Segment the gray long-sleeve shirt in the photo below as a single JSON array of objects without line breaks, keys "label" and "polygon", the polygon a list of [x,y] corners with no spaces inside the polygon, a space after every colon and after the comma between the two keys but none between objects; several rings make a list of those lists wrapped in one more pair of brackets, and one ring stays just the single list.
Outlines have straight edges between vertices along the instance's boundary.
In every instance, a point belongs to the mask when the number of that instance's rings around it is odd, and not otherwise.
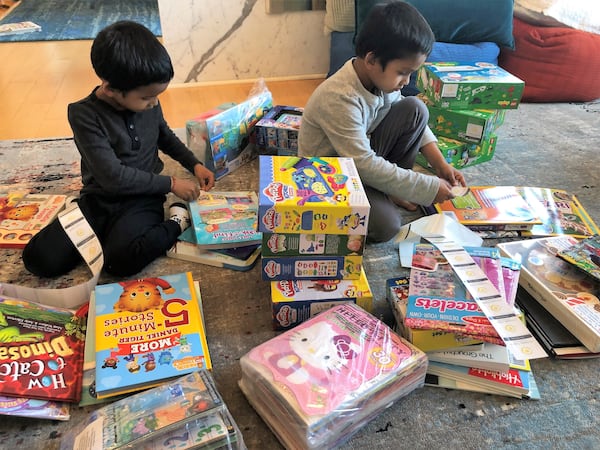
[{"label": "gray long-sleeve shirt", "polygon": [[[386,94],[384,93],[373,94],[364,87],[355,71],[350,59],[339,71],[318,86],[305,107],[299,134],[299,154],[303,156],[340,156],[353,158],[363,183],[390,195],[420,204],[432,204],[439,187],[439,178],[401,168],[376,154],[370,144],[370,136],[384,118],[394,103],[402,99],[400,92]],[[420,147],[437,140],[427,126]]]},{"label": "gray long-sleeve shirt", "polygon": [[74,140],[81,155],[82,194],[89,193],[111,197],[138,195],[167,194],[171,189],[171,177],[160,174],[164,166],[158,154],[159,149],[180,163],[193,174],[193,167],[199,162],[195,156],[173,132],[164,119],[160,105],[142,112],[120,111],[95,96],[96,88],[89,96],[68,106],[68,119],[74,134]]}]

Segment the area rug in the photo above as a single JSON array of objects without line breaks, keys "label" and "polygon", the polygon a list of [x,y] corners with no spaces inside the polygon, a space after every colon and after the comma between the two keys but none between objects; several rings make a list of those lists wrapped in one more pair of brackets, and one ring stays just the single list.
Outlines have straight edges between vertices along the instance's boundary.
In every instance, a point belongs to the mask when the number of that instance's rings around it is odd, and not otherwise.
[{"label": "area rug", "polygon": [[147,26],[157,37],[162,35],[157,0],[88,0],[84,1],[62,0],[21,0],[21,4],[0,21],[1,24],[31,21],[41,26],[41,31],[4,36],[0,37],[0,42],[39,41],[80,40],[92,39],[106,26],[119,20],[132,20]]}]

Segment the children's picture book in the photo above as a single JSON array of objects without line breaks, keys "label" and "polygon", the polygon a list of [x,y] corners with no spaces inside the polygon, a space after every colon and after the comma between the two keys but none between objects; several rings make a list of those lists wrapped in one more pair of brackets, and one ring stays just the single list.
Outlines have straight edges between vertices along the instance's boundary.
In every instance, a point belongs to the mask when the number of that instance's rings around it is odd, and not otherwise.
[{"label": "children's picture book", "polygon": [[569,248],[578,242],[574,237],[564,235],[500,243],[496,245],[503,254],[521,263],[520,285],[553,316],[592,352],[600,352],[600,282],[558,256],[559,252]]},{"label": "children's picture book", "polygon": [[493,226],[506,231],[513,229],[529,229],[535,224],[542,224],[541,220],[533,209],[525,200],[516,186],[470,186],[467,194],[434,205],[438,213],[447,214],[465,226]]},{"label": "children's picture book", "polygon": [[600,230],[591,218],[576,196],[566,191],[553,188],[527,187],[520,187],[519,191],[529,205],[533,207],[536,215],[542,220],[541,224],[535,225],[522,233],[523,236],[536,237],[562,235],[570,235],[579,238],[585,238],[600,233]]},{"label": "children's picture book", "polygon": [[96,317],[96,364],[95,373],[97,398],[103,398],[151,387],[187,373],[212,368],[200,306],[191,272],[99,285],[95,287]]},{"label": "children's picture book", "polygon": [[427,361],[425,354],[396,334],[386,325],[354,304],[343,304],[327,310],[305,322],[257,346],[241,358],[242,375],[240,386],[249,401],[274,432],[286,448],[336,448],[376,414],[397,400],[423,385]]},{"label": "children's picture book", "polygon": [[259,229],[264,232],[273,233],[363,235],[367,234],[370,205],[353,159],[340,157],[304,158],[300,157],[259,155]]},{"label": "children's picture book", "polygon": [[70,419],[70,404],[66,402],[60,402],[48,400],[32,399],[28,398],[0,396],[0,415],[6,415],[37,419],[44,419],[65,421]]},{"label": "children's picture book", "polygon": [[33,399],[72,402],[78,402],[80,398],[86,322],[87,304],[76,312],[66,309],[44,305],[17,298],[0,296],[0,394],[8,396],[25,397]]},{"label": "children's picture book", "polygon": [[488,343],[484,343],[482,349],[472,349],[467,346],[461,348],[431,352],[427,353],[429,361],[433,361],[469,367],[485,369],[501,372],[507,372],[510,368],[510,362],[509,353],[505,346]]},{"label": "children's picture book", "polygon": [[596,280],[600,281],[600,235],[596,234],[580,241],[569,247],[558,252],[558,256],[562,258],[584,272],[595,278]]},{"label": "children's picture book", "polygon": [[196,245],[204,249],[226,248],[237,247],[253,244],[260,244],[262,239],[261,233],[257,231],[258,213],[258,202],[256,193],[251,191],[227,192],[212,191],[201,193],[197,200],[189,203],[189,207]]},{"label": "children's picture book", "polygon": [[600,352],[593,353],[589,350],[568,330],[522,287],[519,287],[516,302],[523,312],[528,327],[536,338],[544,348],[548,354],[558,359],[579,359],[600,357]]},{"label": "children's picture book", "polygon": [[54,219],[64,207],[66,196],[55,194],[31,194],[24,191],[13,191],[6,193],[0,193],[0,248],[24,248],[31,238]]},{"label": "children's picture book", "polygon": [[143,448],[144,444],[179,428],[186,424],[215,412],[222,410],[224,403],[209,372],[205,370],[197,370],[153,388],[127,397],[104,406],[90,413],[86,420],[70,430],[61,441],[61,450],[72,449],[95,448],[109,450],[127,448]]}]

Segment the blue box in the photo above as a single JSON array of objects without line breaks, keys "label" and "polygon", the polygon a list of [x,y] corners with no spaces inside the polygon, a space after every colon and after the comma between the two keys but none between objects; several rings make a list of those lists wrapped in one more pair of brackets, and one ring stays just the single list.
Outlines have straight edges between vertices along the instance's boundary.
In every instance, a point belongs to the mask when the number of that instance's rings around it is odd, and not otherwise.
[{"label": "blue box", "polygon": [[282,280],[311,280],[319,279],[323,280],[340,279],[356,279],[360,278],[363,256],[353,255],[355,256],[308,256],[286,257],[262,257],[261,262],[262,269],[261,272],[263,280],[267,281]]},{"label": "blue box", "polygon": [[259,154],[268,154],[286,156],[293,156],[298,154],[298,133],[300,126],[303,112],[303,108],[289,106],[277,105],[267,112],[263,118],[257,123],[255,128],[256,138],[256,144],[258,148]]}]

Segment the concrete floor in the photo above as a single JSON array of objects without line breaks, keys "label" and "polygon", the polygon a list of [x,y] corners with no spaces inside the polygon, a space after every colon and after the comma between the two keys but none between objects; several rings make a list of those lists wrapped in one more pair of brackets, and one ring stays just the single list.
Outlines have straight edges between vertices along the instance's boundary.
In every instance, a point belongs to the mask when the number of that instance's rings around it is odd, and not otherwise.
[{"label": "concrete floor", "polygon": [[[426,387],[415,391],[393,405],[359,431],[343,448],[452,449],[587,449],[600,448],[600,383],[598,379],[600,360],[564,361],[546,359],[533,361],[532,366],[542,397],[540,401],[517,400],[505,397]],[[521,185],[563,188],[576,195],[595,221],[600,224],[599,190],[600,104],[522,104],[518,110],[509,111],[504,124],[500,129],[496,155],[492,161],[463,170],[469,184]],[[272,337],[268,283],[261,281],[258,268],[242,273],[163,258],[143,271],[140,276],[190,270],[201,283],[208,340],[214,366],[214,378],[250,449],[281,449],[277,440],[247,402],[237,385],[240,375],[239,358],[253,347]],[[58,449],[61,436],[90,410],[73,407],[71,421],[63,423],[5,417],[0,422],[0,448]],[[396,246],[388,243],[368,246],[365,252],[366,272],[375,296],[375,314],[387,321],[392,318],[385,299],[385,279],[405,273],[400,266]],[[225,178],[218,185],[219,190],[258,189],[257,165],[254,161]],[[403,214],[406,222],[419,217],[419,213]],[[486,241],[486,245],[495,245],[494,241]]]}]

